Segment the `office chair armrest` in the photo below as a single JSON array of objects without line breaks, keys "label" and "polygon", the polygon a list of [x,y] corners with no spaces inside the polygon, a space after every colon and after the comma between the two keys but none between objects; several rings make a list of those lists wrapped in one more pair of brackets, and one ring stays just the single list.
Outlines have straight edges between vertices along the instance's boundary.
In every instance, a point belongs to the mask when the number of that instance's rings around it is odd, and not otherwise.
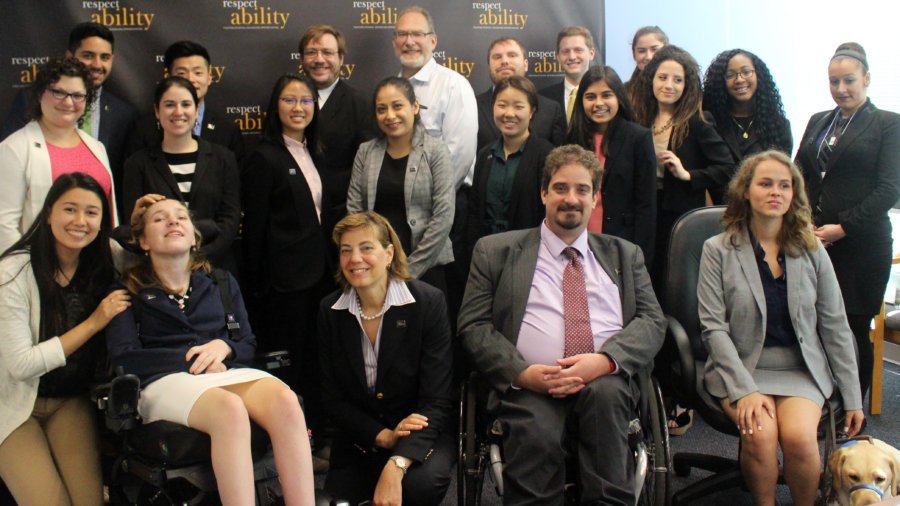
[{"label": "office chair armrest", "polygon": [[691,345],[690,340],[684,328],[677,319],[671,316],[667,315],[667,323],[666,338],[672,340],[676,347],[678,355],[680,371],[679,379],[682,383],[679,388],[683,392],[694,392],[696,377],[695,362]]},{"label": "office chair armrest", "polygon": [[291,360],[290,353],[285,350],[279,350],[270,352],[257,354],[255,358],[256,366],[260,369],[266,371],[272,371],[285,368],[291,365]]},{"label": "office chair armrest", "polygon": [[92,390],[91,398],[97,405],[99,410],[104,412],[105,424],[108,429],[117,434],[124,431],[130,430],[140,424],[141,419],[138,413],[138,402],[140,398],[140,379],[132,373],[115,377],[110,383],[97,386]]}]

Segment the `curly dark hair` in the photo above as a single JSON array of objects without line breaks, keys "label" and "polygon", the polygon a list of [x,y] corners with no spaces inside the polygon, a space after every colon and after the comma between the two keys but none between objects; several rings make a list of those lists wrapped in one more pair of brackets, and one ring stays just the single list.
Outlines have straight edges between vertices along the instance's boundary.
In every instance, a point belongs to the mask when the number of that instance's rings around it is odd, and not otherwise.
[{"label": "curly dark hair", "polygon": [[757,88],[752,100],[754,124],[758,127],[757,131],[766,149],[783,149],[782,140],[790,138],[790,131],[779,90],[766,64],[757,55],[742,49],[733,49],[719,53],[712,62],[706,72],[704,80],[703,107],[713,115],[717,125],[727,125],[731,120],[733,100],[726,87],[726,73],[728,64],[734,56],[742,54],[751,60],[757,77]]},{"label": "curly dark hair", "polygon": [[606,83],[615,95],[618,102],[618,112],[608,124],[601,146],[601,152],[608,155],[608,143],[621,120],[633,121],[633,111],[624,86],[620,78],[613,68],[606,66],[592,66],[582,78],[579,84],[571,119],[568,130],[567,142],[577,144],[589,150],[594,151],[594,135],[599,127],[587,115],[584,110],[583,101],[586,90],[595,83],[602,81]]},{"label": "curly dark hair", "polygon": [[650,129],[659,113],[659,105],[653,90],[655,76],[661,64],[667,61],[674,61],[684,68],[684,91],[675,106],[672,122],[671,145],[676,149],[680,146],[689,133],[688,121],[695,115],[699,115],[700,119],[705,121],[701,113],[702,99],[702,88],[698,63],[688,52],[675,45],[667,45],[660,49],[651,61],[640,74],[638,81],[633,88],[632,105],[634,110],[636,122]]},{"label": "curly dark hair", "polygon": [[72,57],[53,58],[40,68],[34,81],[28,90],[26,115],[29,120],[38,120],[42,117],[41,98],[45,91],[60,80],[62,76],[79,78],[84,82],[86,97],[84,103],[84,111],[90,110],[95,98],[95,87],[91,78],[89,69],[80,61]]}]

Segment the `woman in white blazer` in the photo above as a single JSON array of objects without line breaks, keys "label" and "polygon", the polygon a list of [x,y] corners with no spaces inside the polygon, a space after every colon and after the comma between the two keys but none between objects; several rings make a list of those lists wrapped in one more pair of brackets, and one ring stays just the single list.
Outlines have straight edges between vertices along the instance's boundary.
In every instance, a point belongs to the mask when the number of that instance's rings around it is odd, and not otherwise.
[{"label": "woman in white blazer", "polygon": [[442,140],[427,135],[419,120],[419,106],[413,89],[408,80],[396,77],[390,77],[380,82],[375,89],[374,108],[380,136],[361,145],[355,159],[348,191],[347,204],[348,213],[372,210],[386,217],[397,232],[405,251],[409,252],[408,258],[411,275],[446,291],[446,279],[442,266],[453,262],[454,258],[449,236],[454,216],[455,194],[450,152]]},{"label": "woman in white blazer", "polygon": [[51,184],[61,174],[78,171],[92,176],[103,188],[115,224],[115,198],[112,175],[104,145],[78,128],[81,121],[91,121],[84,114],[96,97],[88,68],[75,58],[53,59],[40,69],[28,93],[28,115],[31,121],[0,143],[0,246],[0,253],[17,241],[30,226],[41,209]]},{"label": "woman in white blazer", "polygon": [[0,478],[7,486],[18,504],[54,504],[97,505],[102,503],[102,483],[94,408],[86,395],[98,369],[105,364],[103,331],[110,319],[129,305],[129,297],[123,289],[106,294],[114,276],[110,247],[111,215],[104,190],[92,177],[77,172],[59,176],[49,189],[46,200],[30,228],[0,259],[0,435]]},{"label": "woman in white blazer", "polygon": [[846,412],[844,432],[858,434],[864,419],[852,338],[835,274],[827,253],[813,234],[809,207],[801,173],[785,154],[772,150],[747,158],[728,187],[728,206],[722,219],[727,231],[705,242],[697,290],[703,341],[709,353],[705,371],[705,385],[710,394],[720,399],[724,410],[741,431],[741,467],[755,504],[774,504],[778,470],[778,444],[784,455],[784,474],[795,504],[812,505],[815,500],[821,466],[816,436],[823,404],[838,389]]}]

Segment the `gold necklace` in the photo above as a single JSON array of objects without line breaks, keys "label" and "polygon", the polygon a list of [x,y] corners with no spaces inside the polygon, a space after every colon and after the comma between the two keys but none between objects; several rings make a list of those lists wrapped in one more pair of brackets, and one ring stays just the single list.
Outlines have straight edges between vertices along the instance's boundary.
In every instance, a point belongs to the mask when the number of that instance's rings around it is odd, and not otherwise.
[{"label": "gold necklace", "polygon": [[749,139],[749,131],[752,127],[753,123],[755,119],[751,119],[746,129],[739,123],[733,115],[731,115],[732,120],[742,133],[742,139]]},{"label": "gold necklace", "polygon": [[670,118],[662,127],[658,128],[654,126],[651,127],[652,133],[655,136],[659,135],[666,131],[667,130],[672,127],[673,122],[673,118]]}]

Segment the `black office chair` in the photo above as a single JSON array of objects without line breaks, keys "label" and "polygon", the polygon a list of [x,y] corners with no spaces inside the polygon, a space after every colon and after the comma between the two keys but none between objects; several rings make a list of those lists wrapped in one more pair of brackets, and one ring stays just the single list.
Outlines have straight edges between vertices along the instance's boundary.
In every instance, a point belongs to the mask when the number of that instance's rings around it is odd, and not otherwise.
[{"label": "black office chair", "polygon": [[[715,206],[692,210],[680,217],[673,227],[670,238],[665,297],[668,323],[666,340],[673,340],[678,352],[677,369],[674,373],[683,402],[698,413],[706,423],[719,432],[739,437],[739,431],[722,409],[718,401],[708,394],[704,384],[703,373],[708,354],[702,341],[698,309],[697,288],[703,245],[706,240],[724,231],[721,221],[726,206]],[[672,506],[685,504],[717,492],[738,487],[745,487],[738,460],[722,456],[679,451],[673,458],[674,472],[679,476],[688,476],[692,467],[703,469],[714,473],[674,493],[672,499]],[[830,399],[823,414],[826,438],[826,463],[835,442],[835,405],[839,404],[836,399]],[[778,482],[784,483],[781,475]]]},{"label": "black office chair", "polygon": [[[484,408],[486,404],[486,388],[473,372],[461,387],[457,481],[458,504],[462,506],[477,506],[481,504],[481,497],[486,477],[489,475],[498,496],[502,499],[504,492],[503,480],[502,429],[498,421],[489,415]],[[632,450],[635,473],[635,490],[640,506],[664,506],[668,504],[672,465],[666,416],[661,391],[657,382],[647,370],[636,374],[640,395],[636,416],[629,424],[629,446]],[[566,504],[579,505],[579,487],[577,481],[577,464],[573,450],[566,458],[567,478],[565,488]]]}]

